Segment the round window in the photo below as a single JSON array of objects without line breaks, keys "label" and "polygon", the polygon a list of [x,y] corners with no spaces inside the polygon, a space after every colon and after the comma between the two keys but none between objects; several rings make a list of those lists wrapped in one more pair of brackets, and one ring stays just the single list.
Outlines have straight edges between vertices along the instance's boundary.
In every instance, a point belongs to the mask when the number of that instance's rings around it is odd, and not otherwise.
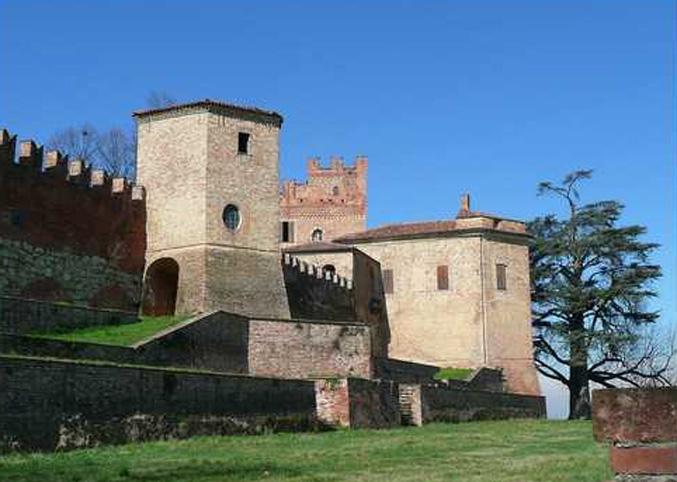
[{"label": "round window", "polygon": [[241,218],[239,210],[236,205],[228,204],[224,209],[222,217],[225,225],[229,230],[233,231],[237,230],[240,226],[241,222]]}]

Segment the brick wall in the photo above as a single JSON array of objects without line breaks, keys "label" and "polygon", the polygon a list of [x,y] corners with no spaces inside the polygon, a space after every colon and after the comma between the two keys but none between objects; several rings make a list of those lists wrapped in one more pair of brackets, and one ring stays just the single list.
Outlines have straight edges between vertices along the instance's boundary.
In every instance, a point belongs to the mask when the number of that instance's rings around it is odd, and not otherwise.
[{"label": "brick wall", "polygon": [[375,371],[376,377],[389,380],[405,383],[432,383],[434,375],[439,371],[440,367],[422,364],[400,360],[387,358],[379,358],[375,360]]},{"label": "brick wall", "polygon": [[74,251],[35,246],[30,241],[5,239],[0,236],[0,293],[12,296],[71,303],[81,305],[137,311],[140,302],[141,282],[141,272],[129,272],[119,269],[115,261],[97,256],[82,255]]},{"label": "brick wall", "polygon": [[613,443],[610,449],[610,463],[618,481],[665,482],[677,480],[677,386],[668,388],[624,389],[597,390],[593,392],[593,432],[597,441]]},{"label": "brick wall", "polygon": [[248,373],[252,375],[285,378],[358,377],[368,378],[372,375],[369,327],[361,324],[299,320],[250,320],[241,316],[222,312],[216,312],[186,321],[132,347],[110,347],[106,345],[37,339],[29,337],[0,337],[0,352],[74,359],[94,359],[159,366],[182,367],[229,373]]},{"label": "brick wall", "polygon": [[[282,121],[279,115],[254,109],[239,108],[211,101],[203,101],[159,111],[138,113],[138,179],[148,191],[148,262],[167,257],[174,259],[179,264],[179,274],[176,313],[192,314],[220,309],[252,316],[288,318],[289,312],[279,261],[279,133]],[[222,216],[227,204],[239,208],[240,222],[236,230],[227,229]],[[250,134],[249,152],[238,153],[238,137],[240,133]]]},{"label": "brick wall", "polygon": [[0,332],[9,333],[25,333],[39,331],[62,331],[91,326],[110,325],[125,323],[132,323],[138,321],[137,313],[106,309],[98,309],[81,306],[41,301],[0,295]]},{"label": "brick wall", "polygon": [[416,424],[441,421],[448,422],[462,422],[476,420],[489,420],[513,418],[542,418],[546,416],[545,397],[495,392],[460,389],[441,385],[422,385],[400,384],[401,395],[405,395],[410,402],[412,413],[411,418]]},{"label": "brick wall", "polygon": [[182,371],[116,366],[108,364],[78,363],[19,358],[0,355],[0,448],[7,450],[50,450],[92,446],[102,443],[122,443],[147,440],[236,433],[259,433],[265,429],[279,430],[306,429],[315,426],[315,391],[313,382],[218,375]]},{"label": "brick wall", "polygon": [[293,222],[293,239],[283,244],[283,247],[312,242],[312,232],[317,229],[323,231],[323,240],[330,240],[345,234],[362,231],[366,228],[367,194],[367,157],[357,156],[354,166],[346,166],[341,158],[333,156],[328,167],[323,167],[317,158],[309,158],[307,172],[308,178],[306,183],[290,181],[284,182],[280,199],[280,216],[283,221]]},{"label": "brick wall", "polygon": [[69,161],[57,151],[48,152],[43,160],[43,149],[31,141],[21,142],[18,162],[14,162],[16,138],[3,129],[0,133],[0,264],[0,292],[9,295],[61,301],[112,308],[137,309],[139,300],[140,279],[144,264],[145,242],[145,206],[142,189],[128,185],[123,179],[111,179],[102,171],[91,170],[78,161]]},{"label": "brick wall", "polygon": [[[375,260],[357,249],[347,248],[345,252],[326,253],[310,251],[297,251],[304,248],[299,248],[283,256],[286,283],[293,317],[347,320],[357,320],[370,326],[373,357],[388,357],[388,345],[390,341],[390,332],[380,264]],[[329,261],[337,270],[328,278],[322,269]]]},{"label": "brick wall", "polygon": [[318,380],[315,385],[317,404],[318,418],[328,425],[355,428],[383,428],[397,426],[401,424],[398,396],[398,387],[396,383],[388,381],[379,381],[351,378],[346,379],[336,379]]},{"label": "brick wall", "polygon": [[335,277],[321,271],[318,267],[302,262],[296,259],[284,256],[282,266],[285,285],[291,314],[291,318],[320,319],[346,321],[356,321],[355,302],[352,287],[352,281]]},{"label": "brick wall", "polygon": [[289,378],[356,377],[370,378],[372,373],[371,362],[370,334],[368,326],[356,323],[340,323],[292,320],[288,321],[268,320],[250,320],[248,365],[250,373],[259,376],[277,376]]}]

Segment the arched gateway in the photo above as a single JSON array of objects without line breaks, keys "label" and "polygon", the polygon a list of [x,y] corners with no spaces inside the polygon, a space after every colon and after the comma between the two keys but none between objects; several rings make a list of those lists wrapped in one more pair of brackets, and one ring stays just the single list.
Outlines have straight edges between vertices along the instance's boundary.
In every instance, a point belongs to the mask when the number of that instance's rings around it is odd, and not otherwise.
[{"label": "arched gateway", "polygon": [[160,258],[152,263],[146,271],[144,287],[144,297],[142,311],[144,315],[160,316],[163,315],[173,315],[175,312],[178,281],[179,267],[178,263],[172,258]]}]

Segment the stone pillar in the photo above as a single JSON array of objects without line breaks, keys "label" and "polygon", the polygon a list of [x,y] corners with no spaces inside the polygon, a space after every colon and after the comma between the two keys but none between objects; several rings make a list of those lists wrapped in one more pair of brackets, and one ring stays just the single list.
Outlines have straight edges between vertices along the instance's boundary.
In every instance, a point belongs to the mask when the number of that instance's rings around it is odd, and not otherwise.
[{"label": "stone pillar", "polygon": [[670,388],[597,390],[593,392],[593,430],[596,441],[611,441],[610,460],[616,482],[664,482],[677,481],[677,387]]}]

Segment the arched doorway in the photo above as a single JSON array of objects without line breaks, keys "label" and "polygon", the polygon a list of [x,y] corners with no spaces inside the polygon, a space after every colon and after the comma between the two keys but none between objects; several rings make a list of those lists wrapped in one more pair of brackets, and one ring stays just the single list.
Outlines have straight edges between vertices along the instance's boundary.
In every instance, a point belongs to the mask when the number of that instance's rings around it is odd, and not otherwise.
[{"label": "arched doorway", "polygon": [[144,285],[144,297],[142,311],[144,315],[158,316],[167,315],[172,315],[175,313],[179,268],[178,264],[174,259],[168,258],[162,258],[153,262],[147,270]]}]

